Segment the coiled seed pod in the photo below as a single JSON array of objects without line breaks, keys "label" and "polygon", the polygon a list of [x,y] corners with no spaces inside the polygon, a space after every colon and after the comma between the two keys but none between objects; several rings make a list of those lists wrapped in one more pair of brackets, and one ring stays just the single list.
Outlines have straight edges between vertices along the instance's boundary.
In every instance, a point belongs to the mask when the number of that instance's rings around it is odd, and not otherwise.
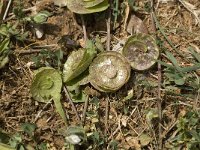
[{"label": "coiled seed pod", "polygon": [[149,69],[150,67],[154,65],[159,56],[159,50],[156,44],[156,43],[155,39],[151,36],[146,34],[140,34],[142,33],[135,35],[130,37],[125,44],[124,49],[123,47],[122,53],[129,61],[132,68],[136,70],[141,71]]},{"label": "coiled seed pod", "polygon": [[104,92],[112,92],[116,91],[122,87],[128,80],[130,76],[130,73],[131,69],[129,64],[127,60],[124,56],[117,52],[113,51],[108,51],[110,52],[103,52],[101,53],[94,59],[89,68],[90,78],[90,83],[98,90]]},{"label": "coiled seed pod", "polygon": [[65,122],[67,125],[67,121],[64,110],[63,110],[61,102],[60,103],[61,96],[62,80],[61,76],[59,72],[53,68],[47,67],[42,67],[36,71],[34,78],[31,85],[30,91],[32,95],[33,98],[38,101],[41,102],[48,103],[52,98],[54,101],[54,103],[58,112]]}]

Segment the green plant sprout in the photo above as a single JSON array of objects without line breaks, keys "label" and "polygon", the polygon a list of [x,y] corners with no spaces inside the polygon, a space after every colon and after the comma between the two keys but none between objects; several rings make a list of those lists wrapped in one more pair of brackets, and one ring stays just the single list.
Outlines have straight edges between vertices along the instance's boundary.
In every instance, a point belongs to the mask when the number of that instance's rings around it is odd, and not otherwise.
[{"label": "green plant sprout", "polygon": [[[173,64],[168,64],[164,62],[158,60],[159,63],[164,66],[168,68],[165,69],[165,74],[168,79],[168,82],[173,82],[177,85],[184,85],[186,82],[189,76],[189,72],[190,73],[193,71],[195,71],[200,68],[200,62],[194,63],[192,66],[184,67],[179,66],[179,65],[176,59],[173,55],[173,54],[167,51],[165,51],[167,59]],[[199,54],[193,51],[193,56],[194,54],[196,58],[198,61]]]},{"label": "green plant sprout", "polygon": [[176,133],[175,137],[171,138],[169,141],[168,149],[169,148],[179,149],[184,146],[188,150],[198,150],[200,145],[200,128],[199,123],[200,121],[199,116],[199,112],[192,111],[188,111],[185,116],[179,118],[177,123],[176,126],[177,129],[175,133]]},{"label": "green plant sprout", "polygon": [[0,69],[4,67],[9,61],[9,57],[8,57],[11,51],[10,50],[11,38],[14,38],[19,41],[24,41],[28,35],[28,32],[23,33],[23,34],[19,32],[16,28],[18,24],[16,23],[15,25],[7,24],[1,24],[0,27]]}]

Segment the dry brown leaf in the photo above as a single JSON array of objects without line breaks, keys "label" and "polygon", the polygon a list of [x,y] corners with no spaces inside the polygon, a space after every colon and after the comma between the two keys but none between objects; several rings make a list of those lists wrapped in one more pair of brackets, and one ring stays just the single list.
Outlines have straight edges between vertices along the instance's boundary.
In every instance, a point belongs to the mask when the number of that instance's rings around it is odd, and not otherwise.
[{"label": "dry brown leaf", "polygon": [[128,144],[127,146],[126,144],[126,148],[128,149],[132,148],[131,149],[137,150],[141,150],[141,144],[140,146],[139,141],[137,137],[133,137],[129,136],[125,138],[127,139],[126,140]]},{"label": "dry brown leaf", "polygon": [[135,15],[131,15],[130,19],[128,23],[126,31],[130,34],[137,33],[144,33],[148,34],[148,30],[146,26],[142,20],[136,16]]}]

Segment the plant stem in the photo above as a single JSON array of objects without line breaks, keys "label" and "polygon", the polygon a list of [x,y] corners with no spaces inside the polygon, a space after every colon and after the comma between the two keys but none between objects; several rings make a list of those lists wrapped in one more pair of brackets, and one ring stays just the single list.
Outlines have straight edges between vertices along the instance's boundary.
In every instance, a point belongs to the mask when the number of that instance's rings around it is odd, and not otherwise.
[{"label": "plant stem", "polygon": [[107,135],[108,128],[108,124],[109,112],[110,105],[109,101],[109,97],[107,97],[106,100],[106,104],[105,117],[105,135]]},{"label": "plant stem", "polygon": [[[161,91],[162,74],[161,69],[161,65],[162,64],[158,63],[158,91],[157,100],[158,114],[159,120],[158,129],[159,135],[158,139],[159,137],[158,142],[158,149],[161,150],[162,150],[162,146],[163,148],[162,143],[162,106]],[[151,18],[153,31],[156,33],[156,28],[154,14],[154,2],[155,1],[151,0]]]},{"label": "plant stem", "polygon": [[87,35],[86,27],[83,15],[81,15],[81,19],[82,25],[84,36],[84,42],[86,45]]},{"label": "plant stem", "polygon": [[86,115],[87,110],[89,101],[89,96],[87,96],[84,106],[83,114],[82,121],[83,127],[85,125],[85,121]]},{"label": "plant stem", "polygon": [[106,50],[107,49],[108,52],[110,50],[110,46],[111,34],[110,36],[111,28],[110,24],[111,22],[111,9],[110,8],[112,3],[110,0],[110,7],[108,9],[108,17],[106,22],[107,28],[107,44],[106,42],[107,46]]},{"label": "plant stem", "polygon": [[67,97],[69,101],[72,106],[72,108],[75,113],[77,118],[81,125],[81,120],[77,110],[72,100],[70,94],[69,96],[69,92],[66,86],[64,86],[64,89],[63,87],[66,97],[67,95]]}]

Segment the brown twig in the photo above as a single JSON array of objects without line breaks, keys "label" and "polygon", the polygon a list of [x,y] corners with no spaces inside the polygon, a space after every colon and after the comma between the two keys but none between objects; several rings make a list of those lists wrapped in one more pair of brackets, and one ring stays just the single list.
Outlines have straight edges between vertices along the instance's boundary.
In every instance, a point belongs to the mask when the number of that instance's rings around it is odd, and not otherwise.
[{"label": "brown twig", "polygon": [[69,96],[69,92],[67,88],[68,87],[63,86],[65,87],[63,88],[66,96],[67,96],[68,99],[72,107],[72,109],[75,113],[77,118],[81,125],[81,120],[77,110],[72,100],[70,94]]},{"label": "brown twig", "polygon": [[27,49],[29,50],[18,50],[14,51],[15,53],[22,54],[27,54],[40,53],[41,51],[41,49],[37,50],[31,49]]},{"label": "brown twig", "polygon": [[[107,28],[107,40],[106,47],[107,51],[110,51],[110,44],[111,36],[110,35],[111,27],[110,22],[111,24],[111,9],[110,8],[112,5],[112,1],[110,0],[109,3],[110,3],[110,7],[108,8],[108,17],[106,22]],[[108,128],[108,124],[109,112],[109,100],[107,96],[106,101],[106,108],[105,112],[106,110],[105,117],[105,135],[107,135]]]},{"label": "brown twig", "polygon": [[109,112],[110,105],[109,101],[109,97],[106,98],[106,103],[105,116],[105,135],[107,135],[108,128],[108,124]]},{"label": "brown twig", "polygon": [[54,48],[52,47],[56,48],[59,46],[56,44],[47,45],[35,46],[31,48],[33,49],[26,49],[31,46],[31,44],[27,46],[26,47],[19,50],[15,50],[14,52],[18,54],[27,54],[40,53],[45,47],[45,49],[50,48]]},{"label": "brown twig", "polygon": [[[159,130],[158,128],[159,132],[158,147],[159,150],[162,150],[162,109],[161,105],[162,107],[161,92],[161,79],[162,81],[161,65],[162,64],[158,63],[158,88],[157,103],[158,110],[159,124],[158,126]],[[156,32],[156,27],[154,17],[153,18],[154,12],[154,2],[155,1],[151,0],[151,17],[153,32],[157,33]]]},{"label": "brown twig", "polygon": [[85,101],[83,113],[82,120],[83,127],[85,124],[86,114],[88,106],[89,101],[89,97],[88,95]]},{"label": "brown twig", "polygon": [[34,123],[37,121],[41,114],[47,107],[52,101],[52,99],[50,99],[44,106],[38,113],[35,118],[33,122]]},{"label": "brown twig", "polygon": [[111,9],[110,9],[112,2],[111,0],[110,1],[110,8],[109,6],[108,13],[108,17],[106,22],[107,30],[107,44],[106,42],[107,48],[106,48],[108,52],[110,50],[110,46],[111,34],[110,36],[111,28],[111,24],[110,26],[111,22]]},{"label": "brown twig", "polygon": [[162,107],[161,92],[161,80],[162,76],[161,69],[161,65],[162,64],[158,63],[158,99],[157,103],[158,107],[159,124],[159,150],[162,150]]}]

